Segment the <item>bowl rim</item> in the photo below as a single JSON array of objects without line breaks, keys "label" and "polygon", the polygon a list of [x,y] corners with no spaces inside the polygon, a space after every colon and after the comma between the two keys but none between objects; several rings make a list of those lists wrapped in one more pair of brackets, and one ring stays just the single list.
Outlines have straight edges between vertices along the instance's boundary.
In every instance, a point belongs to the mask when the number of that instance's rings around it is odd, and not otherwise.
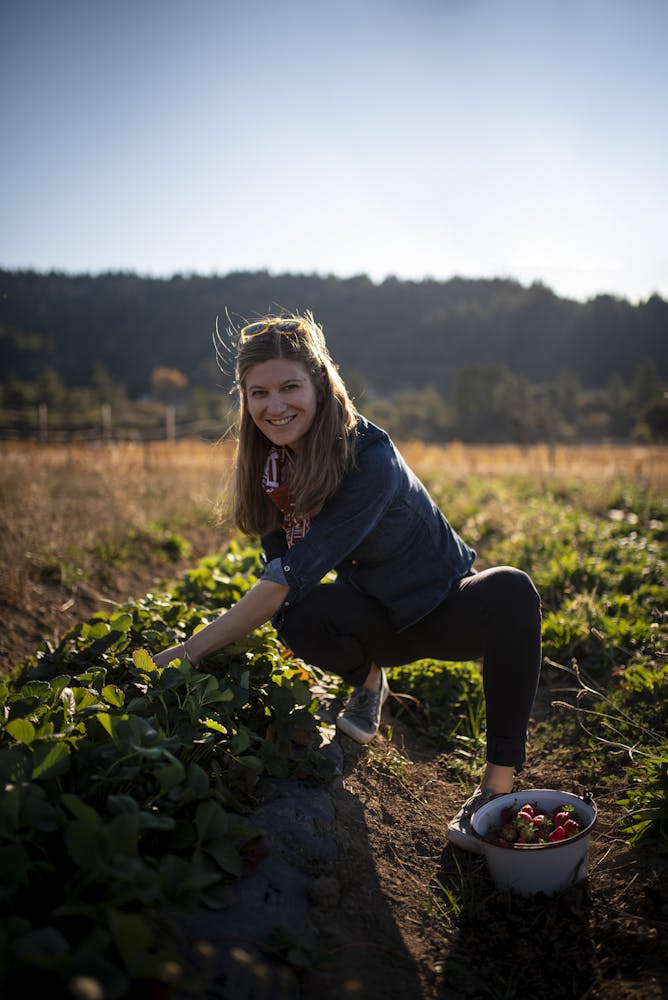
[{"label": "bowl rim", "polygon": [[[589,791],[585,790],[583,795],[558,789],[538,788],[531,788],[497,795],[484,803],[473,812],[470,819],[471,828],[475,836],[488,848],[497,848],[502,851],[537,851],[569,846],[590,835],[598,819],[598,812],[595,801]],[[567,796],[571,798],[575,798],[593,810],[592,818],[585,828],[578,832],[575,836],[559,841],[530,844],[508,843],[497,843],[489,840],[475,828],[475,819],[477,814],[493,805],[502,807],[501,799],[514,799],[523,798],[526,793],[528,802],[531,798],[539,798],[540,793],[547,793]]]}]

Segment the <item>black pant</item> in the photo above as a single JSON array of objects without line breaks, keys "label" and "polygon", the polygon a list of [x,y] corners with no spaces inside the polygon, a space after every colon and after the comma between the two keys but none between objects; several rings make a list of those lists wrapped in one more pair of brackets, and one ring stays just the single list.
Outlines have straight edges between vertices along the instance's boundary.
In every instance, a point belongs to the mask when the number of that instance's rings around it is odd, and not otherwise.
[{"label": "black pant", "polygon": [[527,726],[539,678],[541,659],[541,609],[539,595],[528,575],[514,567],[495,567],[459,579],[443,602],[425,618],[399,633],[394,629],[382,604],[342,582],[320,584],[288,612],[279,635],[299,658],[340,676],[352,686],[362,685],[373,662],[382,667],[403,665],[425,658],[453,661],[482,659],[487,725],[487,760],[495,764],[519,767],[524,762]]}]

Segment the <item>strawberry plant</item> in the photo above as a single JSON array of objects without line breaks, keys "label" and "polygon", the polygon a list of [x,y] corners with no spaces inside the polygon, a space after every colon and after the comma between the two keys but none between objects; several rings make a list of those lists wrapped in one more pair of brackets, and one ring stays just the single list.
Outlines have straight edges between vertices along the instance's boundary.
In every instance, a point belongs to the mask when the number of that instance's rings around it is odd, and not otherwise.
[{"label": "strawberry plant", "polygon": [[0,915],[1,992],[9,996],[29,986],[70,995],[77,983],[94,979],[100,996],[124,997],[133,983],[171,979],[193,986],[179,952],[176,930],[179,914],[205,900],[213,904],[224,898],[226,885],[242,873],[245,856],[253,851],[259,834],[248,820],[262,776],[295,774],[317,777],[324,764],[311,748],[317,729],[308,671],[288,657],[270,625],[208,659],[197,672],[183,660],[158,669],[148,652],[177,642],[241,596],[253,581],[259,553],[233,547],[219,560],[206,560],[170,593],[152,596],[80,623],[53,646],[46,645],[0,687],[0,774],[5,792],[0,798]]}]

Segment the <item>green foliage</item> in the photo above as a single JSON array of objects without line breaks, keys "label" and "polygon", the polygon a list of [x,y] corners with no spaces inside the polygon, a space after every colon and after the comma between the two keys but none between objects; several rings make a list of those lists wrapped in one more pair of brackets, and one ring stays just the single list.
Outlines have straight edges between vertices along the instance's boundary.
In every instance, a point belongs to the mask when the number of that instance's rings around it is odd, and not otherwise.
[{"label": "green foliage", "polygon": [[485,711],[481,672],[477,664],[470,662],[451,663],[429,659],[425,659],[402,667],[389,668],[387,672],[395,699],[395,713],[399,719],[404,715],[414,722],[426,737],[436,741],[444,752],[453,751],[463,772],[472,772],[484,761]]},{"label": "green foliage", "polygon": [[544,673],[548,679],[560,670],[573,677],[572,686],[562,691],[561,713],[535,729],[531,738],[560,760],[566,748],[583,747],[589,751],[581,760],[628,789],[629,824],[620,828],[633,845],[665,843],[665,759],[668,753],[665,735],[668,725],[668,668],[665,662],[668,591],[665,542],[668,505],[664,496],[639,482],[622,481],[605,485],[590,481],[550,484],[538,491],[531,481],[471,478],[464,487],[439,479],[433,491],[462,533],[478,549],[482,565],[511,564],[529,571],[542,597]]},{"label": "green foliage", "polygon": [[[211,658],[197,672],[181,660],[158,669],[148,652],[176,643],[241,598],[260,573],[259,549],[232,544],[222,558],[206,557],[168,593],[156,594],[80,623],[54,644],[44,646],[8,680],[0,681],[0,774],[4,787],[0,808],[0,987],[8,995],[29,984],[52,991],[68,983],[94,981],[111,997],[123,997],[136,983],[167,979],[180,950],[173,934],[176,914],[205,900],[218,905],[230,880],[239,877],[257,834],[248,821],[262,776],[320,775],[320,758],[299,744],[316,728],[309,672],[287,656],[269,625]],[[665,500],[640,484],[551,486],[538,491],[534,482],[471,478],[465,486],[439,478],[432,491],[461,533],[479,549],[480,565],[508,563],[528,570],[542,595],[546,677],[560,670],[568,679],[559,713],[532,731],[532,741],[567,767],[574,762],[615,787],[620,800],[619,833],[634,847],[666,852],[668,669],[666,662]],[[425,660],[389,670],[394,712],[411,720],[468,776],[483,763],[485,717],[480,666]],[[374,757],[371,762],[403,781],[406,763],[398,752]],[[196,994],[195,973],[181,964],[177,985]]]},{"label": "green foliage", "polygon": [[[81,622],[52,647],[45,646],[0,687],[0,776],[5,791],[0,799],[0,936],[5,996],[14,993],[24,981],[65,985],[81,977],[92,977],[106,996],[124,996],[133,982],[164,979],[173,959],[181,962],[175,931],[175,915],[206,900],[215,905],[229,881],[243,873],[244,858],[259,834],[247,820],[261,776],[318,776],[323,763],[311,748],[303,747],[303,735],[317,733],[308,672],[287,657],[269,626],[212,657],[198,671],[179,659],[161,669],[147,652],[175,643],[239,597],[252,584],[259,553],[232,545],[228,553],[193,570],[178,588]],[[182,986],[188,985],[192,970],[181,968]]]},{"label": "green foliage", "polygon": [[623,818],[622,829],[631,846],[652,848],[661,854],[668,854],[668,753],[660,757],[642,762],[636,769],[632,779],[633,783],[626,796],[619,800],[619,804],[628,810]]}]

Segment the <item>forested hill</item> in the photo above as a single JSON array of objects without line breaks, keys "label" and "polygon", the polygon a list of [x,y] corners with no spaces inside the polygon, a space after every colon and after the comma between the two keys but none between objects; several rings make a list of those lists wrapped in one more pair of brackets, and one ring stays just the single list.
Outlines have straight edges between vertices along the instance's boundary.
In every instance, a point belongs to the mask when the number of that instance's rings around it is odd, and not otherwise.
[{"label": "forested hill", "polygon": [[69,276],[65,274],[0,271],[0,345],[3,377],[34,381],[48,368],[56,371],[66,385],[87,385],[100,366],[133,397],[146,392],[156,366],[178,369],[195,385],[211,386],[222,382],[214,363],[212,333],[217,319],[225,326],[227,313],[236,324],[271,310],[312,310],[325,329],[330,347],[345,376],[362,383],[369,394],[380,395],[432,385],[440,392],[448,391],[458,370],[468,366],[502,366],[535,382],[551,381],[564,370],[575,374],[583,386],[605,387],[616,374],[626,380],[642,361],[651,358],[663,383],[668,379],[668,303],[657,295],[636,306],[611,296],[600,296],[584,304],[558,297],[541,284],[526,288],[511,280],[387,281],[377,285],[364,276],[345,279],[312,275],[271,275],[265,272],[152,279],[129,273]]}]

